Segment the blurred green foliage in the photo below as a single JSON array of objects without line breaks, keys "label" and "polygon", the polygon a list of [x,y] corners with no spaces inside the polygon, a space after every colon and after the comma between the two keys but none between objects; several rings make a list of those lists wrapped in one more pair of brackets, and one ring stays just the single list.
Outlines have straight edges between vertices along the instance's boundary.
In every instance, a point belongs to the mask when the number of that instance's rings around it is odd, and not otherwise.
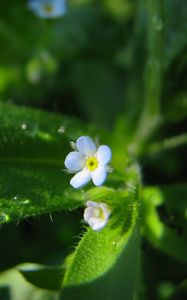
[{"label": "blurred green foliage", "polygon": [[[187,5],[186,1],[170,0],[69,0],[67,14],[58,19],[46,20],[38,18],[29,9],[26,1],[10,0],[8,4],[1,0],[0,7],[0,212],[1,235],[0,264],[0,300],[43,300],[104,299],[125,299],[162,300],[183,300],[187,298],[187,172],[186,148],[187,136]],[[90,189],[90,185],[84,190],[74,191],[69,185],[69,176],[63,171],[65,155],[70,151],[69,142],[81,135],[99,136],[101,143],[109,144],[113,151],[112,165],[115,170],[109,177],[103,189]],[[81,222],[84,203],[87,198],[93,201],[105,201],[113,206],[113,215],[106,228],[99,234],[86,229]],[[53,291],[63,283],[66,288],[62,291]],[[19,271],[25,262],[34,263],[24,265],[25,271]]]}]

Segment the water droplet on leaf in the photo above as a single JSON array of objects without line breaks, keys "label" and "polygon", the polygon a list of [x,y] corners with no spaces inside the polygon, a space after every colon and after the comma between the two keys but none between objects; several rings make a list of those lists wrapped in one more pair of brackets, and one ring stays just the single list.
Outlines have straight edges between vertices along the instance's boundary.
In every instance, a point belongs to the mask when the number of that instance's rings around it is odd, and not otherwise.
[{"label": "water droplet on leaf", "polygon": [[37,136],[41,139],[45,141],[49,141],[47,142],[52,141],[54,140],[53,136],[46,132],[40,131],[38,131],[37,134]]},{"label": "water droplet on leaf", "polygon": [[64,126],[60,126],[58,129],[58,133],[62,134],[65,133],[65,127]]},{"label": "water droplet on leaf", "polygon": [[28,124],[25,123],[21,124],[21,128],[22,130],[26,130],[27,129],[27,125]]}]

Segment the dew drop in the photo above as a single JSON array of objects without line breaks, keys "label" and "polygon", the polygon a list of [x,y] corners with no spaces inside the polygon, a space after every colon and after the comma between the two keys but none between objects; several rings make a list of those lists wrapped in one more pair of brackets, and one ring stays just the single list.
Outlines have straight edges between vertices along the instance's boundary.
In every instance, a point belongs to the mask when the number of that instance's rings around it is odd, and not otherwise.
[{"label": "dew drop", "polygon": [[118,241],[113,241],[112,244],[113,247],[117,249],[119,244]]},{"label": "dew drop", "polygon": [[52,135],[49,134],[49,133],[41,131],[38,131],[37,134],[37,136],[41,139],[45,141],[52,141],[54,138],[53,139]]},{"label": "dew drop", "polygon": [[65,127],[64,126],[60,126],[58,129],[58,133],[61,134],[65,133]]},{"label": "dew drop", "polygon": [[152,24],[153,24],[155,30],[157,31],[161,31],[163,28],[163,22],[161,18],[159,16],[155,15],[152,20]]},{"label": "dew drop", "polygon": [[22,130],[26,130],[27,129],[27,125],[28,124],[25,123],[21,124],[21,128]]}]

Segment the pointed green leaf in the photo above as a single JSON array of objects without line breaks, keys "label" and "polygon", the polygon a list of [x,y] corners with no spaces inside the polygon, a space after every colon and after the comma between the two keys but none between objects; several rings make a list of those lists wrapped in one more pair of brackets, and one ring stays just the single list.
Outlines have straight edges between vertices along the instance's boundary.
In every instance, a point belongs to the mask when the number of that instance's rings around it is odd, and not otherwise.
[{"label": "pointed green leaf", "polygon": [[[147,238],[155,247],[159,248],[166,253],[184,262],[187,262],[187,228],[186,224],[187,212],[187,203],[186,199],[187,193],[187,185],[185,184],[177,185],[165,186],[158,188],[145,188],[143,192],[142,198],[143,202],[143,211],[144,233]],[[159,216],[159,208],[164,209],[164,213]]]},{"label": "pointed green leaf", "polygon": [[[112,216],[105,228],[99,232],[94,232],[91,228],[86,232],[77,247],[75,251],[69,258],[67,265],[67,270],[64,277],[63,284],[62,299],[68,300],[81,299],[103,299],[103,292],[108,288],[107,299],[114,299],[116,292],[120,290],[119,300],[124,299],[124,293],[127,299],[131,300],[134,294],[137,277],[138,253],[139,240],[138,227],[138,214],[139,206],[136,193],[135,194],[131,193],[125,196],[115,191],[113,197],[113,203],[118,203],[116,207],[113,210]],[[104,201],[107,202],[107,195]],[[123,205],[119,206],[120,201]]]},{"label": "pointed green leaf", "polygon": [[4,223],[10,221],[37,215],[61,209],[73,209],[81,205],[83,201],[83,195],[81,191],[74,190],[69,184],[70,176],[64,172],[64,160],[67,154],[71,149],[69,145],[69,141],[83,134],[88,134],[89,127],[82,124],[75,120],[71,120],[62,116],[7,104],[0,103],[0,178],[0,223]]},{"label": "pointed green leaf", "polygon": [[[139,241],[138,234],[137,230],[135,230],[122,252],[120,256],[113,267],[100,277],[93,281],[79,285],[73,286],[69,286],[65,287],[63,291],[60,299],[65,300],[84,300],[88,299],[93,300],[97,299],[100,300],[106,299],[109,300],[113,300],[117,297],[118,300],[123,300],[125,294],[125,299],[129,300],[133,299],[134,294],[136,296],[139,273]],[[95,268],[98,266],[96,264]]]}]

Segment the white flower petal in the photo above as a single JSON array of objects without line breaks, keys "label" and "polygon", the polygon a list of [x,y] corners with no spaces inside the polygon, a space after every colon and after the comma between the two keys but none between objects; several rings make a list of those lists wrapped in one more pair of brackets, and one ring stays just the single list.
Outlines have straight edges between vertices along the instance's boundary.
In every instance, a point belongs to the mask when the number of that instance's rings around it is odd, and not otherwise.
[{"label": "white flower petal", "polygon": [[92,216],[93,218],[93,208],[91,207],[87,207],[84,211],[84,219],[87,223]]},{"label": "white flower petal", "polygon": [[70,184],[75,188],[79,188],[83,186],[89,182],[91,178],[91,175],[89,171],[85,169],[83,169],[83,170],[79,172],[75,175],[74,175],[70,181]]},{"label": "white flower petal", "polygon": [[101,145],[98,149],[97,153],[96,155],[99,161],[99,163],[103,164],[104,165],[108,164],[111,159],[112,155],[112,152],[110,148],[106,145]]},{"label": "white flower petal", "polygon": [[106,168],[105,166],[101,166],[99,167],[95,170],[92,173],[91,171],[91,176],[94,184],[97,186],[99,186],[103,184],[106,179],[107,173]]},{"label": "white flower petal", "polygon": [[83,155],[80,152],[74,151],[72,152],[71,152],[67,155],[64,163],[67,169],[69,169],[69,170],[74,172],[79,171],[83,169],[85,165],[85,159]]},{"label": "white flower petal", "polygon": [[99,207],[99,204],[97,202],[91,201],[87,201],[86,204],[89,208],[89,206],[94,207]]},{"label": "white flower petal", "polygon": [[88,223],[89,219],[91,218],[100,216],[101,212],[101,208],[100,208],[98,203],[91,201],[87,201],[86,204],[87,206],[84,211],[84,218],[87,223]]},{"label": "white flower petal", "polygon": [[90,156],[95,155],[97,149],[95,144],[90,137],[86,136],[82,136],[78,138],[76,142],[76,146],[79,152],[86,156]]},{"label": "white flower petal", "polygon": [[111,213],[110,207],[106,204],[101,202],[99,203],[91,201],[87,201],[87,208],[85,208],[84,214],[84,218],[85,220],[90,226],[93,230],[98,231],[102,229],[107,223],[110,215]]},{"label": "white flower petal", "polygon": [[99,218],[93,218],[95,217],[91,218],[90,218],[88,222],[88,223],[93,230],[98,231],[102,229],[106,224],[108,220],[103,220]]}]

